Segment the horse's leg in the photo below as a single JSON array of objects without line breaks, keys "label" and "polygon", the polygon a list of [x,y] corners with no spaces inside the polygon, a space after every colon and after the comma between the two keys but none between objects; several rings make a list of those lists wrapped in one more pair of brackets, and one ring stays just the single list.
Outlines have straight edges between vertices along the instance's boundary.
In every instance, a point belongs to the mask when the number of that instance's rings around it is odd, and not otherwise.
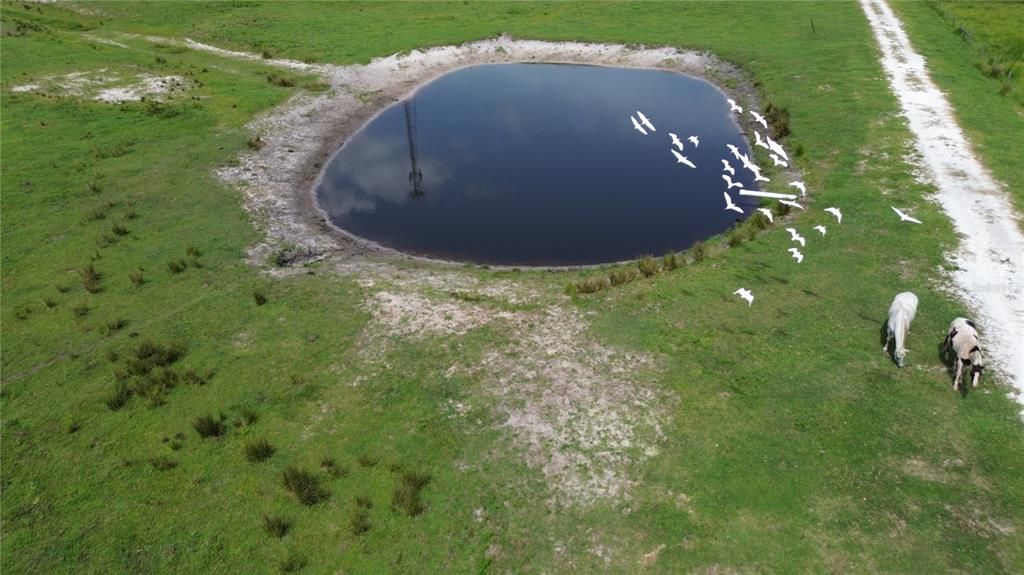
[{"label": "horse's leg", "polygon": [[963,361],[962,361],[957,353],[956,362],[957,366],[954,380],[953,389],[958,390],[959,385],[962,374]]}]

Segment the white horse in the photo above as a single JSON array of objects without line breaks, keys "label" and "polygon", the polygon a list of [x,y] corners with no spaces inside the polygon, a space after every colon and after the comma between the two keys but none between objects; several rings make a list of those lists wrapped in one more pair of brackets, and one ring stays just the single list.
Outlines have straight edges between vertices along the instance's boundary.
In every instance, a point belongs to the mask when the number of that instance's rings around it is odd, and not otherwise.
[{"label": "white horse", "polygon": [[916,295],[910,292],[902,292],[894,297],[888,312],[887,335],[883,352],[888,352],[889,344],[891,340],[895,339],[895,345],[893,353],[893,357],[898,367],[903,367],[905,356],[908,351],[904,346],[906,335],[915,316],[918,303],[918,299]]},{"label": "white horse", "polygon": [[958,390],[962,375],[963,366],[969,363],[971,367],[971,373],[972,387],[977,387],[984,366],[980,345],[980,339],[974,322],[964,318],[956,318],[951,323],[942,349],[947,359],[951,350],[956,353],[956,372],[953,385],[953,390]]}]

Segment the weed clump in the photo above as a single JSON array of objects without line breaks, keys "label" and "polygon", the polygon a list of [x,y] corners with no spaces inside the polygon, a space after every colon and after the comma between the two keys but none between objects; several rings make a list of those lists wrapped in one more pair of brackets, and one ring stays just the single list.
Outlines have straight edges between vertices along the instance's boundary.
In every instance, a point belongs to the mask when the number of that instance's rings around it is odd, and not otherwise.
[{"label": "weed clump", "polygon": [[637,264],[640,273],[645,277],[651,277],[658,272],[658,263],[653,257],[648,255],[640,259]]},{"label": "weed clump", "polygon": [[263,515],[263,527],[266,532],[273,537],[277,538],[281,538],[285,536],[291,527],[291,521],[286,518],[279,516]]},{"label": "weed clump", "polygon": [[254,302],[255,300],[257,306],[267,303],[267,296],[261,290],[257,290],[252,293],[252,298]]},{"label": "weed clump", "polygon": [[199,416],[193,423],[193,427],[202,438],[221,437],[226,431],[226,427],[224,424],[224,417],[222,413],[219,420],[210,415]]},{"label": "weed clump", "polygon": [[178,463],[166,456],[161,455],[150,459],[149,461],[153,468],[159,471],[166,471],[177,467]]},{"label": "weed clump", "polygon": [[625,284],[635,280],[638,274],[637,270],[630,267],[611,271],[608,277],[611,286],[617,286]]},{"label": "weed clump", "polygon": [[117,411],[124,407],[128,402],[131,396],[131,390],[129,386],[126,382],[117,382],[111,392],[104,398],[104,402],[110,410]]},{"label": "weed clump", "polygon": [[365,468],[371,468],[376,466],[380,461],[376,458],[367,454],[361,454],[357,459],[358,464]]},{"label": "weed clump", "polygon": [[662,259],[662,269],[665,271],[671,271],[680,267],[681,265],[681,261],[674,252],[669,252],[664,255]]},{"label": "weed clump", "polygon": [[395,488],[392,494],[392,505],[395,509],[404,512],[407,516],[414,517],[422,513],[425,509],[420,496],[421,490],[431,481],[431,476],[425,473],[409,472],[402,473],[402,475],[398,484]]},{"label": "weed clump", "polygon": [[691,247],[689,251],[695,263],[700,262],[706,257],[707,249],[705,243],[702,241],[696,241]]},{"label": "weed clump", "polygon": [[741,245],[745,239],[744,233],[742,229],[737,227],[732,230],[729,235],[727,239],[727,245],[733,248],[737,247]]},{"label": "weed clump", "polygon": [[370,529],[369,516],[368,512],[365,508],[357,507],[354,512],[350,520],[349,527],[352,534],[356,536],[359,536],[365,533]]},{"label": "weed clump", "polygon": [[597,292],[610,287],[611,283],[608,277],[603,276],[584,279],[576,283],[575,286],[578,293],[588,294]]},{"label": "weed clump", "polygon": [[246,444],[244,448],[246,458],[249,462],[254,463],[262,462],[268,459],[275,453],[276,449],[268,440],[260,438],[252,441]]},{"label": "weed clump", "polygon": [[333,458],[326,457],[321,460],[321,468],[330,476],[335,479],[347,476],[349,472],[348,468],[344,466],[339,466]]},{"label": "weed clump", "polygon": [[92,263],[74,270],[78,274],[82,287],[89,293],[99,293],[102,289],[100,285],[101,275],[94,267]]},{"label": "weed clump", "polygon": [[188,266],[187,262],[183,259],[174,259],[167,262],[167,268],[172,274],[176,274],[180,273],[186,270]]},{"label": "weed clump", "polygon": [[769,102],[765,110],[765,117],[770,125],[775,136],[776,140],[786,137],[790,134],[790,115],[787,108],[777,106],[773,103]]},{"label": "weed clump", "polygon": [[283,484],[287,490],[293,493],[303,505],[311,506],[326,500],[330,495],[328,491],[323,488],[318,477],[307,471],[295,467],[289,466],[284,470],[283,477]]},{"label": "weed clump", "polygon": [[144,275],[141,269],[134,272],[129,272],[129,278],[130,282],[133,287],[138,288],[145,284]]},{"label": "weed clump", "polygon": [[279,566],[280,573],[287,574],[296,573],[302,569],[307,565],[307,561],[304,557],[293,552],[291,552],[286,559],[281,562]]}]

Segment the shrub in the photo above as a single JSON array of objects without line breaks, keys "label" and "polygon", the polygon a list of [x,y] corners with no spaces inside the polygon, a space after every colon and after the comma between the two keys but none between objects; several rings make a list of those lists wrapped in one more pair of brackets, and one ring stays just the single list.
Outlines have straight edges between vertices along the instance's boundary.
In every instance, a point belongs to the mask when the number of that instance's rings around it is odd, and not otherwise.
[{"label": "shrub", "polygon": [[395,509],[403,511],[407,515],[411,517],[421,514],[424,510],[420,495],[421,490],[430,482],[431,478],[429,474],[410,472],[404,472],[399,483],[395,488],[392,495],[392,505]]},{"label": "shrub", "polygon": [[267,515],[263,515],[263,527],[266,532],[273,537],[277,538],[281,538],[285,536],[291,527],[291,521],[284,517]]},{"label": "shrub", "polygon": [[286,489],[293,493],[303,505],[311,506],[323,501],[329,497],[329,492],[321,486],[320,479],[316,476],[309,472],[298,468],[289,466],[284,470],[283,477],[283,483]]},{"label": "shrub", "polygon": [[268,301],[266,296],[261,290],[253,291],[253,296],[256,306],[261,306],[263,305]]},{"label": "shrub", "polygon": [[244,448],[245,455],[247,460],[252,463],[262,462],[268,459],[275,453],[276,449],[270,442],[265,439],[260,438],[247,443]]},{"label": "shrub", "polygon": [[357,507],[350,520],[350,530],[353,535],[359,536],[367,532],[370,528],[367,509],[363,508]]},{"label": "shrub", "polygon": [[129,274],[129,279],[132,286],[138,288],[145,284],[145,280],[141,268],[139,271],[131,272]]},{"label": "shrub", "polygon": [[640,272],[644,277],[650,277],[654,275],[658,272],[658,264],[653,257],[648,255],[640,259],[637,264]]},{"label": "shrub", "polygon": [[101,290],[100,283],[101,275],[95,269],[92,263],[75,270],[79,277],[82,285],[85,290],[90,293],[97,293]]},{"label": "shrub", "polygon": [[348,468],[344,466],[339,466],[333,458],[326,457],[321,460],[321,467],[327,474],[336,479],[342,477],[347,476],[349,472]]},{"label": "shrub", "polygon": [[705,243],[702,241],[696,241],[691,247],[689,251],[695,262],[700,262],[705,258],[707,249]]},{"label": "shrub", "polygon": [[637,275],[637,270],[631,267],[629,268],[625,268],[614,270],[609,274],[608,278],[611,285],[614,286],[622,285],[630,282],[636,279]]},{"label": "shrub", "polygon": [[771,223],[768,218],[764,213],[758,212],[749,218],[749,225],[757,230],[762,230],[767,229],[771,227]]},{"label": "shrub", "polygon": [[610,287],[611,283],[608,277],[603,276],[586,279],[576,283],[576,289],[578,293],[588,294],[596,292]]},{"label": "shrub", "polygon": [[196,419],[193,423],[194,428],[202,438],[219,437],[225,433],[226,427],[223,423],[224,416],[222,414],[220,419],[216,419],[210,415],[204,415]]},{"label": "shrub", "polygon": [[765,116],[774,134],[774,139],[778,140],[787,136],[790,134],[790,126],[789,128],[790,115],[787,108],[776,106],[770,101],[765,110]]},{"label": "shrub", "polygon": [[153,468],[159,471],[166,471],[177,467],[178,463],[166,456],[161,455],[150,459],[149,461]]},{"label": "shrub", "polygon": [[307,565],[307,561],[304,557],[293,552],[290,552],[287,558],[280,563],[279,568],[280,572],[284,574],[289,574],[298,572]]},{"label": "shrub", "polygon": [[670,271],[676,269],[680,267],[681,263],[677,256],[674,252],[669,252],[664,255],[662,259],[662,269],[666,271]]},{"label": "shrub", "polygon": [[736,227],[732,230],[727,238],[727,242],[728,246],[733,248],[737,247],[743,243],[744,239],[744,234],[741,228]]},{"label": "shrub", "polygon": [[115,411],[119,410],[126,405],[131,396],[131,389],[126,382],[117,382],[111,392],[104,398],[104,402],[110,410]]},{"label": "shrub", "polygon": [[167,266],[168,270],[173,274],[177,274],[185,270],[188,266],[187,262],[183,259],[177,259],[168,261]]}]

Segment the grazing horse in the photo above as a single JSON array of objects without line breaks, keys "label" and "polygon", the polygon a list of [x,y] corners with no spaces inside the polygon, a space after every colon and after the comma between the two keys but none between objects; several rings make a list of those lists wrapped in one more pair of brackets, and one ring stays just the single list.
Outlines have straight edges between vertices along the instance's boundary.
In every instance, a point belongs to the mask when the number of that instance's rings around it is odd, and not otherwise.
[{"label": "grazing horse", "polygon": [[889,342],[895,338],[895,345],[893,353],[893,357],[898,367],[903,367],[907,350],[904,346],[906,335],[915,316],[918,303],[918,299],[916,295],[910,292],[902,292],[894,297],[888,312],[887,335],[883,352],[888,352]]},{"label": "grazing horse", "polygon": [[971,368],[971,375],[972,387],[977,387],[984,366],[980,345],[980,338],[975,324],[970,320],[963,318],[956,318],[951,323],[942,348],[944,355],[948,358],[950,350],[956,353],[956,372],[953,385],[953,390],[958,390],[965,364],[969,364]]}]

